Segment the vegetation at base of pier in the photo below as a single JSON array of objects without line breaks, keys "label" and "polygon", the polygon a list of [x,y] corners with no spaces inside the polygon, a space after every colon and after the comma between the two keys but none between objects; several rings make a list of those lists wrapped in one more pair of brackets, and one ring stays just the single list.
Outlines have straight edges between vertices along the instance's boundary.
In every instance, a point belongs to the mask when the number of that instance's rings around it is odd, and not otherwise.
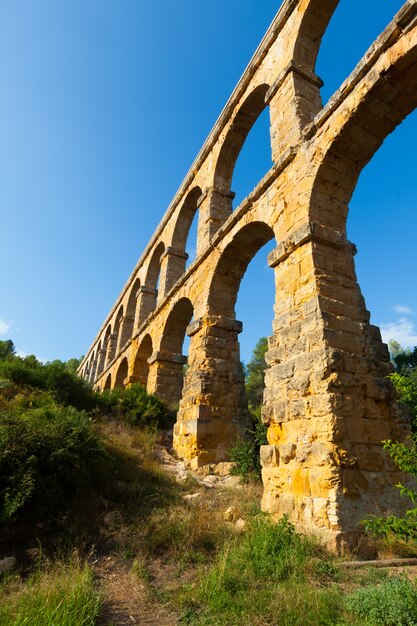
[{"label": "vegetation at base of pier", "polygon": [[[409,476],[417,478],[417,346],[412,350],[405,350],[396,342],[390,342],[390,350],[395,372],[389,376],[399,396],[398,410],[403,413],[403,417],[410,420],[412,434],[411,441],[407,444],[388,440],[384,442],[384,448],[396,467]],[[387,517],[370,516],[363,521],[366,531],[374,535],[388,539],[395,537],[405,541],[417,540],[417,491],[400,483],[397,486],[403,496],[409,499],[413,506],[408,509],[404,518],[393,515]]]},{"label": "vegetation at base of pier", "polygon": [[[111,626],[124,623],[186,624],[202,626],[367,626],[413,625],[416,594],[415,583],[382,570],[363,568],[353,572],[342,567],[339,560],[322,546],[318,538],[297,533],[287,519],[274,523],[260,511],[261,486],[253,480],[233,488],[208,487],[189,473],[181,482],[160,466],[161,442],[166,440],[167,431],[159,431],[172,423],[172,417],[163,404],[139,386],[97,394],[64,363],[42,364],[33,357],[16,357],[11,343],[0,341],[0,558],[15,555],[19,567],[0,578],[0,625],[9,626],[52,624],[56,626]],[[223,516],[230,506],[245,523],[241,531]]]},{"label": "vegetation at base of pier", "polygon": [[254,348],[251,359],[245,368],[245,388],[248,404],[250,424],[246,432],[246,438],[235,441],[228,452],[232,461],[236,463],[232,473],[241,477],[243,481],[247,482],[251,480],[261,480],[260,447],[267,444],[267,428],[261,418],[261,412],[265,383],[264,379],[266,367],[265,357],[268,347],[267,337],[261,337]]}]

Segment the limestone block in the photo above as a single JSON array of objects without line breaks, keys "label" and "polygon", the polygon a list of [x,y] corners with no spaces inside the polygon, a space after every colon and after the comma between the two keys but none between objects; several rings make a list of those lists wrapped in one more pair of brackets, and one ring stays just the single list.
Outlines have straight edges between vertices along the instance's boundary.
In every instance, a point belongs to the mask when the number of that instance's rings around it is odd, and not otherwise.
[{"label": "limestone block", "polygon": [[260,458],[261,466],[263,467],[278,466],[280,457],[278,449],[275,445],[262,445],[260,448]]}]

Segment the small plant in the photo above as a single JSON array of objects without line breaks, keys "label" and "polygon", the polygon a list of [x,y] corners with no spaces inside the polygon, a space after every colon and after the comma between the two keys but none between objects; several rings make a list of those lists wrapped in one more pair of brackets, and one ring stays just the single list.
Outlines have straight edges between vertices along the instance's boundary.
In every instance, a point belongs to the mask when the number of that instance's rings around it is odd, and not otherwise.
[{"label": "small plant", "polygon": [[[406,517],[402,518],[392,515],[386,518],[372,515],[363,520],[362,524],[368,532],[376,536],[386,537],[391,533],[403,539],[408,540],[417,538],[417,507],[415,506],[407,510]],[[413,476],[417,476],[417,448],[415,442],[409,447],[401,443],[395,442],[389,440],[384,442],[384,448],[398,468],[402,471]],[[409,498],[414,505],[417,503],[417,492],[399,483],[397,487],[403,495]]]},{"label": "small plant", "polygon": [[367,620],[367,622],[376,626],[417,626],[417,592],[416,585],[404,577],[402,578],[392,578],[380,585],[358,590],[347,599],[346,604],[347,609],[353,613]]},{"label": "small plant", "polygon": [[229,450],[229,455],[231,460],[237,464],[232,468],[232,473],[241,477],[244,483],[250,480],[261,480],[260,450],[260,446],[268,443],[266,438],[267,428],[260,420],[256,420],[253,425],[253,428],[247,430],[248,439],[238,439]]}]

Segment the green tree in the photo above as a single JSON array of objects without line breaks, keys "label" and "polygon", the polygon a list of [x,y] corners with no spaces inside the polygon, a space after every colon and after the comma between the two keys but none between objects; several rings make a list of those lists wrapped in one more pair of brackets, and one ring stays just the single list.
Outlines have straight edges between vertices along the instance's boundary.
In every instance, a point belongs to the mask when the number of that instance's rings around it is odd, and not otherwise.
[{"label": "green tree", "polygon": [[409,375],[416,371],[417,365],[417,346],[412,350],[403,350],[403,349],[393,356],[393,361],[397,372],[404,375]]},{"label": "green tree", "polygon": [[[412,350],[404,350],[397,341],[389,341],[391,357],[396,371],[389,377],[399,395],[399,404],[405,407],[410,418],[413,435],[413,441],[409,446],[400,442],[384,441],[384,447],[394,463],[401,471],[412,476],[417,477],[417,346]],[[413,505],[407,512],[406,516],[402,518],[392,515],[386,518],[377,516],[371,516],[363,521],[366,530],[376,535],[386,536],[391,533],[405,539],[417,539],[417,492],[400,484],[396,485],[402,494],[410,499]]]},{"label": "green tree", "polygon": [[262,405],[265,382],[264,383],[266,364],[265,357],[268,347],[268,342],[266,337],[261,337],[256,344],[252,354],[252,358],[247,365],[246,370],[247,373],[245,385],[249,408],[251,412],[256,413]]},{"label": "green tree", "polygon": [[229,451],[229,457],[237,464],[232,473],[239,475],[244,481],[261,478],[260,453],[260,446],[267,444],[267,437],[266,439],[267,428],[262,422],[261,417],[261,413],[263,398],[265,372],[266,366],[265,355],[268,348],[267,337],[261,337],[256,344],[249,362],[246,368],[242,365],[245,375],[245,386],[251,420],[251,425],[247,428],[246,433],[247,437],[236,441]]},{"label": "green tree", "polygon": [[0,341],[0,360],[4,360],[8,358],[13,357],[15,354],[15,348],[14,344],[12,340],[4,340]]},{"label": "green tree", "polygon": [[67,370],[75,374],[77,373],[78,368],[82,361],[84,357],[82,356],[79,358],[72,358],[64,362],[64,364]]}]

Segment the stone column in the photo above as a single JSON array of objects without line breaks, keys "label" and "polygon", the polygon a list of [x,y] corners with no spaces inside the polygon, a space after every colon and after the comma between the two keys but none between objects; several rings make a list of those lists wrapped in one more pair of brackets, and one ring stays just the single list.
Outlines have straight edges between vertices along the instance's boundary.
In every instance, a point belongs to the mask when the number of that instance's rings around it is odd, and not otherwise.
[{"label": "stone column", "polygon": [[197,242],[197,257],[203,250],[209,246],[216,232],[226,221],[232,212],[232,203],[235,196],[234,192],[217,189],[210,187],[200,198],[198,205],[200,212],[199,224]]},{"label": "stone column", "polygon": [[95,380],[97,368],[98,356],[92,363],[89,377],[88,378],[88,383],[89,381],[92,385],[95,381]]},{"label": "stone column", "polygon": [[105,367],[107,367],[109,364],[114,358],[116,356],[117,348],[118,335],[116,333],[112,333],[109,337],[107,348],[107,351]]},{"label": "stone column", "polygon": [[379,330],[369,323],[369,315],[356,280],[353,258],[356,249],[336,230],[308,222],[270,254],[269,264],[275,268],[277,293],[273,334],[269,339],[263,419],[268,426],[268,445],[261,449],[264,488],[263,509],[279,517],[286,513],[299,528],[321,532],[333,548],[342,549],[345,544],[354,544],[358,538],[358,524],[367,515],[401,510],[400,498],[394,486],[399,478],[382,448],[381,440],[402,437],[408,432],[394,408],[395,393],[387,377],[391,370],[387,346],[382,343]]},{"label": "stone column", "polygon": [[101,375],[103,371],[105,366],[106,354],[106,349],[102,348],[101,348],[98,353],[97,358],[97,367],[94,379],[93,383],[94,382],[95,382],[97,377]]},{"label": "stone column", "polygon": [[302,130],[308,123],[312,122],[315,116],[320,110],[322,106],[320,93],[320,89],[323,85],[321,79],[312,72],[297,66],[292,61],[279,75],[266,94],[265,101],[270,107],[272,160],[277,162],[287,148],[297,145],[302,137]]},{"label": "stone column", "polygon": [[188,258],[188,254],[172,247],[167,247],[167,248],[161,257],[161,263],[159,287],[159,298],[164,298],[173,286],[184,273],[186,262]]},{"label": "stone column", "polygon": [[134,320],[132,316],[125,315],[121,320],[120,325],[119,337],[117,347],[117,352],[119,352],[127,342],[128,342],[132,335]]},{"label": "stone column", "polygon": [[143,322],[147,319],[150,314],[156,307],[157,297],[158,293],[156,289],[149,288],[145,286],[141,286],[138,291],[136,314],[137,320],[137,324],[136,328],[140,328]]},{"label": "stone column", "polygon": [[244,385],[244,376],[240,361],[238,335],[242,330],[242,322],[222,316],[207,315],[191,323],[186,332],[191,338],[188,367],[185,377],[182,398],[174,431],[174,450],[192,467],[197,467],[208,463],[228,460],[227,451],[236,438],[245,436],[245,430],[248,423],[248,413]]},{"label": "stone column", "polygon": [[181,397],[183,381],[183,374],[184,366],[187,361],[187,357],[179,354],[175,354],[168,352],[160,352],[158,351],[153,353],[148,360],[149,368],[148,381],[147,386],[148,392],[157,395],[171,407],[176,407]]}]

